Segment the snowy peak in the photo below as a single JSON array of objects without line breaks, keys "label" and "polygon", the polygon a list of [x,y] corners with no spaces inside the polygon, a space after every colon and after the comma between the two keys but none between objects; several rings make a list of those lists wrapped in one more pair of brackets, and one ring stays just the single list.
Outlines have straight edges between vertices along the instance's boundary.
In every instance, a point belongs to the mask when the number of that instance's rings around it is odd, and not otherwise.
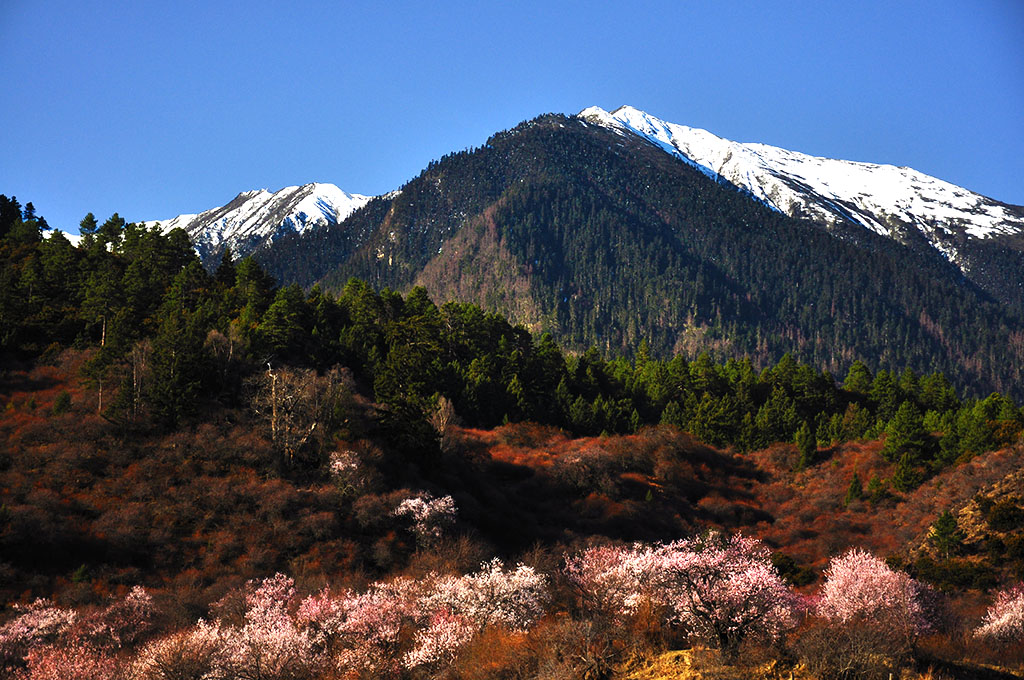
[{"label": "snowy peak", "polygon": [[736,143],[698,128],[669,123],[629,106],[623,106],[610,113],[596,106],[580,111],[578,118],[626,134],[636,134],[715,179],[731,183],[777,211],[799,218],[810,218],[830,224],[855,223],[877,233],[903,241],[915,230],[946,258],[964,270],[969,266],[957,250],[957,243],[967,239],[980,239],[1024,233],[1024,211],[908,168],[822,158],[762,144]]},{"label": "snowy peak", "polygon": [[302,233],[310,228],[336,225],[369,201],[372,197],[348,193],[330,183],[311,183],[300,186],[291,186],[272,193],[264,189],[242,192],[226,205],[196,214],[183,214],[169,220],[146,223],[150,225],[158,224],[165,232],[180,227],[186,231],[205,263],[218,256],[228,246],[236,256],[246,256],[287,232]]}]

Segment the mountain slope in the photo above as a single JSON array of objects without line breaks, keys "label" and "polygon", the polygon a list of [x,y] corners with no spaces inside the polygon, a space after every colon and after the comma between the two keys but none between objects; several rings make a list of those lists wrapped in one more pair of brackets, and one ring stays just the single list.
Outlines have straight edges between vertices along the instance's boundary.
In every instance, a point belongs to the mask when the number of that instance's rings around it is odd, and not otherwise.
[{"label": "mountain slope", "polygon": [[1002,203],[909,168],[815,157],[763,144],[743,144],[720,138],[707,131],[664,121],[626,105],[610,113],[596,106],[583,110],[578,117],[625,134],[635,134],[696,167],[713,179],[729,182],[775,210],[794,217],[813,219],[828,225],[852,223],[907,245],[934,249],[971,279],[999,298],[1024,308],[1021,285],[1024,278],[1024,208]]},{"label": "mountain slope", "polygon": [[548,115],[494,136],[481,148],[450,155],[433,164],[394,195],[373,200],[338,227],[283,236],[259,256],[272,272],[286,280],[338,289],[353,275],[378,286],[402,289],[423,284],[437,301],[464,299],[498,311],[536,330],[549,330],[565,345],[581,351],[592,344],[607,352],[632,352],[645,340],[655,355],[711,351],[722,356],[746,355],[763,364],[790,352],[806,362],[841,373],[857,358],[874,368],[911,367],[920,372],[942,370],[970,392],[1019,391],[1024,344],[1020,320],[930,248],[909,247],[851,223],[836,223],[827,231],[814,221],[793,219],[754,200],[640,137],[578,118]]},{"label": "mountain slope", "polygon": [[272,193],[265,189],[243,192],[225,206],[208,210],[198,214],[184,214],[166,221],[148,222],[148,225],[159,224],[166,231],[181,227],[188,233],[206,267],[215,266],[225,248],[229,246],[235,255],[244,257],[269,244],[284,233],[301,233],[308,229],[338,224],[354,211],[367,203],[371,197],[346,193],[333,184],[313,183],[304,185],[287,187]]}]

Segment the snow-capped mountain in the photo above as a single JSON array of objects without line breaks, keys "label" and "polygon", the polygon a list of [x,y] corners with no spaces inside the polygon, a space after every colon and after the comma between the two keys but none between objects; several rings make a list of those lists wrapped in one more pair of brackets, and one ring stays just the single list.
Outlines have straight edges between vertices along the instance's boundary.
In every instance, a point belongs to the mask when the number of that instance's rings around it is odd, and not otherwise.
[{"label": "snow-capped mountain", "polygon": [[242,192],[226,205],[196,214],[185,214],[166,220],[146,222],[151,226],[157,224],[165,231],[180,227],[187,232],[201,258],[208,265],[222,253],[225,247],[230,247],[236,257],[243,257],[272,242],[278,236],[287,232],[301,233],[310,228],[338,224],[353,212],[367,203],[372,197],[348,193],[329,183],[311,183],[300,186],[291,186],[272,193],[264,189]]},{"label": "snow-capped mountain", "polygon": [[1008,205],[909,168],[816,157],[763,144],[733,142],[701,129],[670,123],[625,105],[610,113],[598,107],[590,107],[577,114],[580,119],[605,126],[622,134],[636,134],[700,170],[713,179],[731,183],[773,209],[797,218],[809,218],[833,225],[843,223],[860,225],[874,232],[904,242],[923,236],[931,246],[966,274],[981,264],[964,246],[966,242],[1024,235],[1024,208]]}]

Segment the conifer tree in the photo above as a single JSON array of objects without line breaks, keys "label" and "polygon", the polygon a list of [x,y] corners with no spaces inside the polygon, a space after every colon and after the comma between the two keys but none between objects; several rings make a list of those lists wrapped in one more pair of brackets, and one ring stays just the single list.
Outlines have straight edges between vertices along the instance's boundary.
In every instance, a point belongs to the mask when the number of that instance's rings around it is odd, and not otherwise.
[{"label": "conifer tree", "polygon": [[796,433],[795,440],[799,456],[796,465],[796,470],[799,471],[811,466],[815,461],[817,446],[816,438],[808,422],[804,421]]},{"label": "conifer tree", "polygon": [[887,438],[880,454],[889,461],[899,460],[904,454],[909,454],[914,463],[922,461],[930,444],[929,437],[923,426],[923,418],[911,401],[905,401],[899,408],[886,429]]},{"label": "conifer tree", "polygon": [[848,506],[853,502],[862,499],[864,495],[864,491],[861,480],[857,471],[855,469],[847,490],[843,503],[844,507]]},{"label": "conifer tree", "polygon": [[938,551],[946,558],[957,551],[963,540],[963,535],[959,529],[957,519],[948,509],[947,510],[941,513],[932,527],[929,538]]}]

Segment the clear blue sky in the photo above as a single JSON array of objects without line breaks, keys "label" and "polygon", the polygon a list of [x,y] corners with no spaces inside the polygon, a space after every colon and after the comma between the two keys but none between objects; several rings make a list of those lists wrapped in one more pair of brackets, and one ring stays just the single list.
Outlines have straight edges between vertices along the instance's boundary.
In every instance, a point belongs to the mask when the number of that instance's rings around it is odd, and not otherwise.
[{"label": "clear blue sky", "polygon": [[683,0],[618,3],[540,1],[472,2],[162,2],[107,0],[0,0],[0,192],[34,204],[53,226],[74,230],[86,211],[103,219],[115,211],[130,220],[161,219],[222,205],[242,190],[324,181],[356,193],[377,194],[394,189],[446,152],[482,144],[489,134],[545,112],[575,113],[591,104],[611,109],[628,103],[672,122],[701,127],[736,141],[762,142],[822,156],[906,165],[1006,202],[1024,204],[1024,2],[1017,0],[778,1]]}]

